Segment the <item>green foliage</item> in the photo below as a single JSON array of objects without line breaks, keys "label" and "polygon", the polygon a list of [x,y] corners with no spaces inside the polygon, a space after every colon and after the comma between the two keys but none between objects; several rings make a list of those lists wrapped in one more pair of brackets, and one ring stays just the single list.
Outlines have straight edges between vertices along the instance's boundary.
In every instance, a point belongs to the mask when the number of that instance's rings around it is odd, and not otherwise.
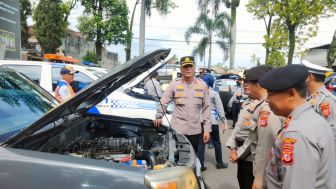
[{"label": "green foliage", "polygon": [[277,50],[270,52],[268,60],[264,63],[272,67],[281,67],[286,65],[286,61],[284,53],[280,51],[275,51]]},{"label": "green foliage", "polygon": [[61,0],[40,0],[34,12],[33,18],[35,22],[34,28],[36,37],[45,53],[55,53],[57,48],[62,45],[62,39],[65,35],[65,32],[67,24],[63,19],[63,13],[60,6],[61,4]]},{"label": "green foliage", "polygon": [[101,57],[101,50],[103,45],[107,45],[114,44],[114,45],[121,44],[125,44],[127,39],[128,21],[128,10],[127,5],[125,0],[82,0],[82,4],[84,7],[84,15],[79,17],[79,29],[84,36],[89,40],[96,40],[96,53],[100,60]]},{"label": "green foliage", "polygon": [[165,15],[169,14],[171,10],[176,8],[178,6],[171,0],[145,0],[145,10],[147,15],[150,16],[151,16],[152,12],[151,12],[153,8],[157,10],[161,15]]},{"label": "green foliage", "polygon": [[328,51],[327,55],[327,59],[328,67],[331,68],[335,62],[336,60],[336,31],[335,31],[332,41],[330,45],[330,49]]},{"label": "green foliage", "polygon": [[28,39],[29,37],[27,21],[28,16],[32,14],[32,10],[30,1],[28,0],[21,0],[20,3],[20,11],[21,29],[21,46],[23,47],[27,47],[28,43]]},{"label": "green foliage", "polygon": [[[303,0],[274,0],[274,14],[278,16],[282,20],[283,20],[287,27],[289,41],[288,64],[292,64],[292,61],[296,45],[296,43],[303,44],[311,37],[316,36],[317,30],[318,29],[317,25],[319,21],[320,17],[327,17],[332,15],[331,12],[335,12],[336,8],[336,4],[334,0],[309,0],[311,1]],[[302,36],[303,34],[308,37],[297,40],[297,36]]]},{"label": "green foliage", "polygon": [[[211,60],[211,46],[214,41],[221,49],[227,50],[230,38],[230,16],[223,12],[213,17],[215,18],[210,17],[208,13],[202,12],[196,20],[195,24],[187,29],[185,33],[185,40],[189,45],[190,39],[193,35],[201,35],[202,37],[199,44],[194,48],[193,53],[194,56],[199,55],[201,60],[203,60],[207,48],[209,48],[209,60]],[[209,66],[207,67],[211,67],[211,61],[208,62]]]},{"label": "green foliage", "polygon": [[82,60],[85,61],[90,62],[96,64],[98,64],[98,60],[99,61],[97,56],[95,52],[93,51],[87,51],[86,55],[82,57]]},{"label": "green foliage", "polygon": [[67,24],[68,22],[68,18],[72,9],[75,7],[78,0],[65,0],[67,1],[63,1],[60,6],[61,6],[61,9],[64,15],[64,20]]}]

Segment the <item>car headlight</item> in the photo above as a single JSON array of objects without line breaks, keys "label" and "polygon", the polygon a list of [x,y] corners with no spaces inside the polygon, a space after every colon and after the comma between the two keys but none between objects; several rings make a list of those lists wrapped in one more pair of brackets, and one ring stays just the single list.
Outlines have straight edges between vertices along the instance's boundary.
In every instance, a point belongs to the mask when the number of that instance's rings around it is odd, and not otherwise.
[{"label": "car headlight", "polygon": [[199,189],[199,185],[195,174],[191,168],[189,167],[174,167],[170,168],[167,168],[159,170],[154,170],[146,172],[145,177],[145,185],[146,185],[148,189]]}]

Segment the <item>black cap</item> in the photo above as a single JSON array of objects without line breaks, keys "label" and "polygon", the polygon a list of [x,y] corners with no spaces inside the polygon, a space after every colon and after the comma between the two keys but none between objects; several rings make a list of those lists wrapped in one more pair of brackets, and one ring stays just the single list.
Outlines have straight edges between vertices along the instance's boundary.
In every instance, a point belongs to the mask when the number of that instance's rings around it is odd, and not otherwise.
[{"label": "black cap", "polygon": [[194,61],[194,57],[190,56],[184,56],[186,57],[182,57],[180,60],[180,64],[182,67],[186,65],[195,65]]},{"label": "black cap", "polygon": [[259,81],[259,78],[263,75],[271,70],[272,70],[272,68],[268,66],[264,65],[259,65],[261,66],[256,66],[251,68],[247,70],[246,69],[245,76],[245,81]]},{"label": "black cap", "polygon": [[305,81],[309,74],[307,68],[303,65],[298,65],[296,64],[274,69],[265,74],[260,78],[259,83],[262,87],[268,90],[273,91],[281,91],[298,86],[304,85]]}]

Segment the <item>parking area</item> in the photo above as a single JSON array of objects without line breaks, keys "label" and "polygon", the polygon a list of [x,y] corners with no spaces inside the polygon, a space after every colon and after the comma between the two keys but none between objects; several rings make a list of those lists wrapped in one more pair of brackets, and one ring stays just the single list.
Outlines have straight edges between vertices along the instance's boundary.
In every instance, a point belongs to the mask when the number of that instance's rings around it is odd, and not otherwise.
[{"label": "parking area", "polygon": [[[207,146],[206,148],[205,161],[205,165],[208,169],[204,172],[203,173],[204,179],[208,186],[212,189],[238,189],[239,187],[236,176],[237,174],[237,165],[235,164],[230,163],[228,168],[226,169],[216,169],[215,164],[216,164],[215,157],[215,153],[214,149],[207,149]],[[233,130],[229,129],[230,130],[226,130],[224,134],[221,131],[221,138],[223,153],[223,160],[226,162],[230,161],[229,160],[229,149],[225,147],[225,143],[228,138],[231,134]],[[230,126],[232,123],[232,121],[229,121]]]}]

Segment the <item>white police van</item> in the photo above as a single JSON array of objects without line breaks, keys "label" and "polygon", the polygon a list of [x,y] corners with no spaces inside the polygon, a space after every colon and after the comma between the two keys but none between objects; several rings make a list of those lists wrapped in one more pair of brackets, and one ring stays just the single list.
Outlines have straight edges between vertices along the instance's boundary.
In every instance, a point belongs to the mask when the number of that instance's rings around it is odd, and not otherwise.
[{"label": "white police van", "polygon": [[[90,113],[113,115],[132,118],[155,119],[156,110],[159,103],[154,97],[144,94],[140,88],[136,86],[143,81],[151,72],[163,66],[166,63],[159,63],[147,72],[137,76],[132,80],[117,90],[112,93],[100,103],[96,106],[90,109]],[[0,60],[0,66],[8,67],[25,75],[45,89],[49,92],[54,95],[57,84],[61,79],[60,69],[69,64],[45,62],[26,61],[6,60]],[[75,74],[73,85],[74,91],[78,91],[83,88],[91,84],[91,83],[107,73],[107,69],[76,65],[71,65],[78,73]],[[168,126],[171,116],[168,112],[167,118],[163,120],[163,124]]]}]

